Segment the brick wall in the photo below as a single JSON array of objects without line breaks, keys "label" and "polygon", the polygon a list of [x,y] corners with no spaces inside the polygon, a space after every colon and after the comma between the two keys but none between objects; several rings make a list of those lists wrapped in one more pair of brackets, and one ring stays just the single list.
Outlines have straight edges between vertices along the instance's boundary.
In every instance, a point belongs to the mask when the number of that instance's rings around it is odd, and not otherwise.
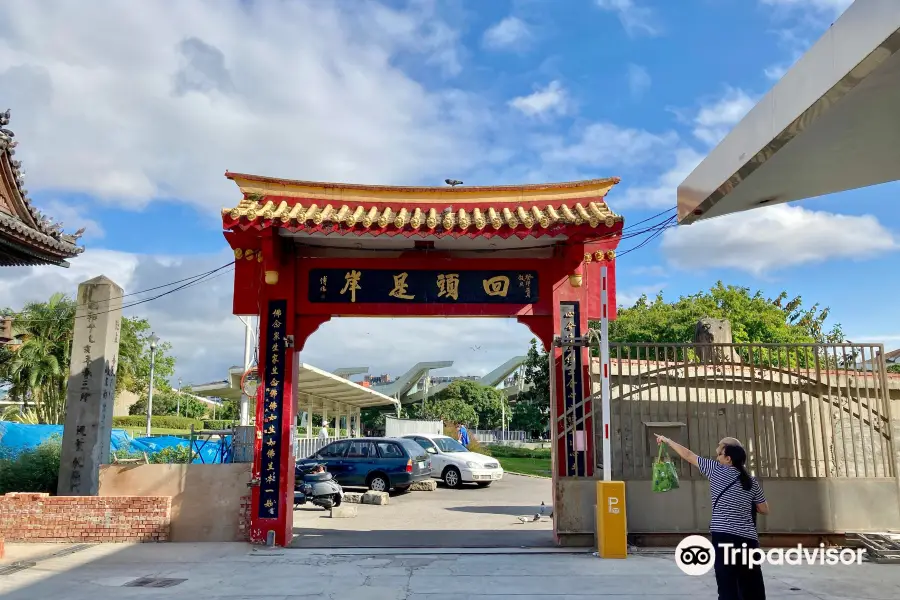
[{"label": "brick wall", "polygon": [[6,541],[49,542],[139,542],[168,541],[171,522],[171,497],[124,496],[118,497],[59,497],[33,493],[11,493],[0,497],[0,537]]},{"label": "brick wall", "polygon": [[239,525],[240,541],[250,541],[250,523],[251,501],[250,496],[241,497],[241,502],[239,514]]}]

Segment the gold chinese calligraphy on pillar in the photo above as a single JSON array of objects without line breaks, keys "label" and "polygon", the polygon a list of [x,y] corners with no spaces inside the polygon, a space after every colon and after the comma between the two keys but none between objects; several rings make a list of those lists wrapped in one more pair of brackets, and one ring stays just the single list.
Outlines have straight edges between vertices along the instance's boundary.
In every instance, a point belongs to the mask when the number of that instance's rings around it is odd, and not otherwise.
[{"label": "gold chinese calligraphy on pillar", "polygon": [[262,463],[261,479],[268,484],[261,487],[258,517],[266,519],[278,519],[281,510],[289,510],[280,496],[283,445],[282,440],[283,395],[284,385],[282,365],[284,360],[287,307],[286,300],[273,300],[268,303],[266,319],[266,340],[261,349],[265,350],[265,359],[263,383],[264,387],[263,392],[264,403],[263,412],[263,422],[257,425],[262,433],[263,452],[265,459]]}]

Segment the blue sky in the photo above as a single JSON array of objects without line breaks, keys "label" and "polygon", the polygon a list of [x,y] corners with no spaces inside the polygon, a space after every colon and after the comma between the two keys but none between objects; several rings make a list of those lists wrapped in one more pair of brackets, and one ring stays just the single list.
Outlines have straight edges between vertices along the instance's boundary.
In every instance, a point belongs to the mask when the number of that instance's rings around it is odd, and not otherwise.
[{"label": "blue sky", "polygon": [[[783,72],[837,17],[850,0],[545,0],[333,2],[150,2],[137,9],[114,2],[81,3],[63,0],[0,8],[0,86],[9,104],[32,199],[72,229],[87,225],[86,251],[68,272],[23,270],[7,272],[3,303],[14,305],[58,289],[72,294],[78,281],[103,271],[137,291],[227,263],[227,247],[221,235],[219,209],[236,203],[236,188],[222,176],[226,169],[299,179],[398,184],[439,184],[448,176],[473,184],[500,184],[617,176],[623,181],[608,197],[609,204],[633,223],[675,205],[675,187]],[[891,184],[733,216],[673,231],[619,262],[620,303],[662,290],[669,299],[707,289],[719,279],[777,295],[782,290],[829,307],[851,340],[884,341],[888,347],[900,346],[900,327],[894,306],[900,282],[884,275],[896,270],[900,215],[887,207],[898,186]],[[348,347],[375,371],[398,372],[420,354],[457,361],[458,372],[486,372],[519,350],[531,335],[515,323],[473,322],[463,337],[439,321],[420,322],[399,344],[406,351],[385,353],[382,338],[394,325],[385,321],[330,323],[311,339],[303,360],[328,368],[345,366]],[[225,277],[184,292],[192,298],[147,303],[139,308],[173,344],[183,376],[194,381],[213,378],[241,357],[241,326],[230,314],[230,279]],[[499,340],[481,355],[470,350],[484,338]],[[96,23],[103,23],[109,35],[94,37]]]}]

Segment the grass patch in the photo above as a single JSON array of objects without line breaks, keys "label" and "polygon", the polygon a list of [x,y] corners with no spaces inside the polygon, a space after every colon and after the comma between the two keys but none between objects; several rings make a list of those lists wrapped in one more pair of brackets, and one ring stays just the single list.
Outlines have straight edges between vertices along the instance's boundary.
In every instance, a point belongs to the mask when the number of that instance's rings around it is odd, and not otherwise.
[{"label": "grass patch", "polygon": [[497,458],[504,470],[519,473],[550,478],[552,476],[551,463],[549,458],[502,458]]}]

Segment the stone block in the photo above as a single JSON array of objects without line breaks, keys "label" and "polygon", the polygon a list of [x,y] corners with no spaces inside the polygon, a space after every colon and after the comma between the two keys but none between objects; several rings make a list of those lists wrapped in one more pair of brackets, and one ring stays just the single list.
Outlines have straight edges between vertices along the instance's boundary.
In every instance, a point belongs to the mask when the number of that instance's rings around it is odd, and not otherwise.
[{"label": "stone block", "polygon": [[433,479],[428,480],[415,482],[409,486],[409,490],[414,491],[435,491],[437,488],[437,481]]},{"label": "stone block", "polygon": [[362,504],[379,505],[385,505],[389,504],[389,496],[388,492],[367,491],[362,497],[361,502]]},{"label": "stone block", "polygon": [[353,518],[357,516],[357,506],[350,504],[346,504],[342,502],[342,505],[331,508],[330,513],[331,518]]},{"label": "stone block", "polygon": [[342,503],[346,503],[357,504],[361,503],[361,501],[363,494],[361,493],[349,492],[345,492],[343,498]]}]

